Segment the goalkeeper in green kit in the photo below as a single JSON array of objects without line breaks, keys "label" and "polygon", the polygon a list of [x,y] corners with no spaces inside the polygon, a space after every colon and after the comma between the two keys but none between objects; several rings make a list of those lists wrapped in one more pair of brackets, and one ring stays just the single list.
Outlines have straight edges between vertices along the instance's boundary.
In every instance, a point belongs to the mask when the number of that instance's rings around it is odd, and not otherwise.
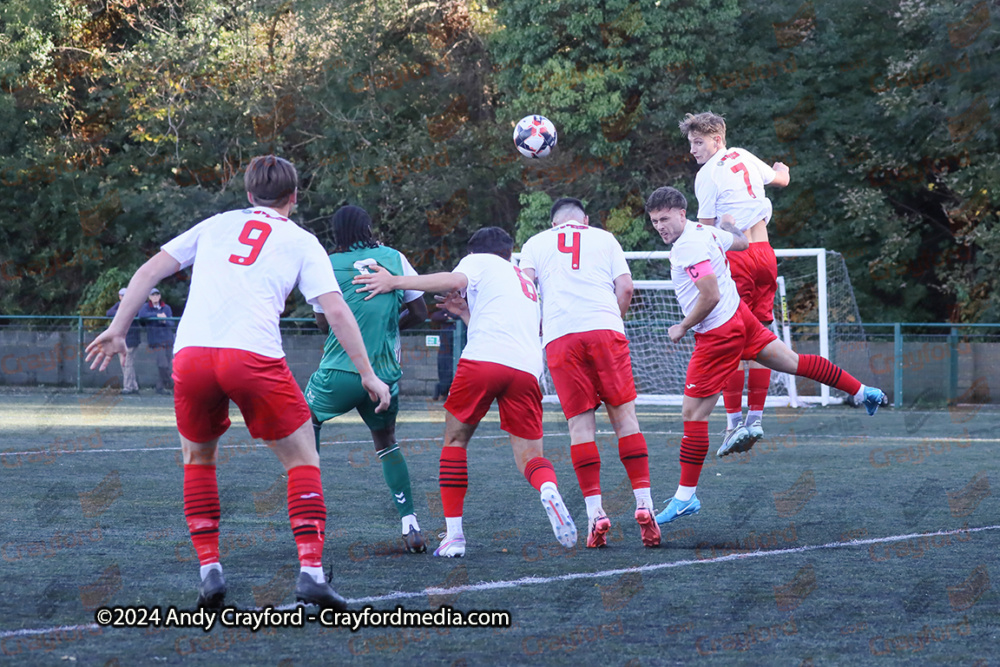
[{"label": "goalkeeper in green kit", "polygon": [[[382,465],[383,474],[402,522],[402,539],[410,553],[424,553],[426,546],[413,510],[413,502],[407,465],[395,437],[395,426],[398,409],[398,382],[402,375],[400,364],[400,330],[424,322],[428,315],[421,291],[399,290],[365,300],[366,294],[358,294],[351,279],[376,264],[396,275],[418,275],[407,260],[399,251],[380,244],[372,235],[371,220],[364,208],[347,206],[337,210],[332,219],[332,230],[336,248],[329,258],[346,301],[358,323],[375,375],[391,388],[391,403],[386,411],[376,414],[377,403],[371,400],[355,367],[332,332],[326,340],[323,357],[317,370],[311,377],[304,395],[310,407],[318,451],[322,423],[355,409],[371,431],[376,452]],[[321,331],[328,332],[329,326],[323,313],[314,305],[317,324]]]}]

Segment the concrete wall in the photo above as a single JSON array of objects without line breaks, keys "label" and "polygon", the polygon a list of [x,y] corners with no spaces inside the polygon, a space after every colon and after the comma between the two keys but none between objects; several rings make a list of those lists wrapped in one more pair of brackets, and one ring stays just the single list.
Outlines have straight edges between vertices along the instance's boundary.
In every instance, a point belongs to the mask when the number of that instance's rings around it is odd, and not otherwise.
[{"label": "concrete wall", "polygon": [[[0,385],[76,387],[78,363],[78,334],[75,328],[58,331],[31,331],[24,328],[0,328]],[[950,347],[945,336],[907,337],[903,346],[904,404],[944,402],[949,394]],[[957,396],[960,402],[1000,403],[1000,342],[961,342],[955,349],[958,365]],[[890,339],[867,342],[867,353],[864,345],[842,343],[834,347],[833,359],[865,383],[880,386],[893,398],[894,365],[893,344]],[[403,332],[402,355],[404,374],[400,389],[407,396],[433,396],[438,379],[437,361],[439,349],[427,346],[426,335],[441,335],[442,330],[430,328]],[[284,347],[291,370],[303,388],[318,364],[324,339],[319,333],[305,333],[294,330],[284,332]],[[137,376],[141,388],[153,388],[157,375],[154,356],[143,342],[138,350],[136,362]],[[102,374],[82,366],[82,387],[120,386],[120,370],[117,361],[113,361],[109,371]],[[792,342],[800,353],[818,353],[818,342],[803,335]],[[818,395],[818,384],[800,379],[797,386],[802,395]],[[93,332],[84,334],[85,343],[95,336]]]}]

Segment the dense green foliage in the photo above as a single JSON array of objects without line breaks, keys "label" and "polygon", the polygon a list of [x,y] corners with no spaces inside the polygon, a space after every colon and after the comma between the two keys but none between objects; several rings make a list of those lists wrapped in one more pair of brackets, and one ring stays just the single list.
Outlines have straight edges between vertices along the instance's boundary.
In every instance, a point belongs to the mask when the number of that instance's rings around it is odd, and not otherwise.
[{"label": "dense green foliage", "polygon": [[[543,225],[550,200],[566,194],[586,200],[592,220],[615,232],[628,250],[661,247],[643,217],[642,201],[658,185],[676,185],[693,200],[694,163],[676,124],[685,113],[712,110],[728,118],[728,143],[791,166],[791,187],[770,193],[777,209],[770,229],[775,247],[825,247],[845,253],[864,320],[1000,320],[1000,237],[996,212],[1000,175],[996,124],[999,22],[987,3],[846,0],[829,6],[785,0],[763,5],[742,0],[565,0],[559,3],[522,0],[381,0],[375,3],[297,1],[117,0],[92,5],[75,0],[13,0],[0,6],[0,242],[0,313],[102,313],[120,271],[131,272],[170,237],[208,215],[244,202],[241,169],[252,155],[273,151],[294,160],[301,173],[301,197],[296,219],[328,243],[324,218],[346,201],[371,209],[382,239],[407,253],[421,271],[449,268],[460,255],[472,230],[489,223],[506,227],[521,241]],[[513,123],[527,113],[545,113],[560,130],[559,146],[551,157],[533,162],[517,156],[509,139]],[[181,275],[163,286],[169,303],[183,305],[187,284]]]}]

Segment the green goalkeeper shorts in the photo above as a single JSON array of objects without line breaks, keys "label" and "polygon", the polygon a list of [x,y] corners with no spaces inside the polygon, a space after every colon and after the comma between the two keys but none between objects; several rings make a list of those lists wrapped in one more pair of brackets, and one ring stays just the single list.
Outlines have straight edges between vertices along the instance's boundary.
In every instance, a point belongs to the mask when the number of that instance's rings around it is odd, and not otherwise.
[{"label": "green goalkeeper shorts", "polygon": [[377,402],[371,400],[367,391],[363,388],[359,374],[346,371],[319,369],[311,376],[305,392],[305,397],[314,416],[321,423],[356,409],[368,428],[373,431],[379,431],[395,424],[398,408],[398,381],[389,384],[391,401],[387,411],[376,413]]}]

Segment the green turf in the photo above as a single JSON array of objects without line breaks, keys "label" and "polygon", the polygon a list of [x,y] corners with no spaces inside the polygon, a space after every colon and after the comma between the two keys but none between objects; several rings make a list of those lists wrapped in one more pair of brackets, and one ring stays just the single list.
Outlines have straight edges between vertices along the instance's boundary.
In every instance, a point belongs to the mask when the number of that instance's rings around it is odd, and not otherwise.
[{"label": "green turf", "polygon": [[[339,591],[351,599],[574,573],[607,573],[600,576],[461,592],[440,591],[373,606],[427,610],[446,603],[462,610],[510,610],[515,625],[509,629],[326,629],[317,625],[283,630],[97,630],[87,604],[192,607],[198,571],[182,514],[182,481],[169,398],[47,393],[0,395],[0,423],[4,500],[0,514],[4,605],[0,611],[0,661],[21,664],[205,664],[288,665],[356,663],[657,665],[680,664],[985,664],[996,652],[1000,599],[990,583],[997,575],[998,530],[853,546],[846,541],[1000,525],[994,460],[1000,436],[1000,413],[989,409],[929,412],[883,410],[875,419],[845,407],[767,411],[764,438],[751,453],[714,460],[714,445],[698,489],[703,511],[666,526],[663,549],[643,549],[632,515],[634,501],[611,435],[599,437],[605,505],[614,523],[608,548],[565,550],[555,542],[536,493],[518,473],[494,412],[480,428],[470,448],[466,518],[467,558],[450,560],[401,553],[397,519],[364,427],[355,419],[328,423],[323,432],[322,462],[329,516],[325,559]],[[242,607],[290,604],[298,565],[286,515],[282,471],[275,457],[235,422],[221,449],[222,552],[230,589],[228,601]],[[443,523],[436,483],[443,414],[438,403],[406,402],[398,434],[405,447],[419,519],[433,546]],[[670,497],[678,481],[679,409],[640,407],[640,421],[649,441],[654,499]],[[553,460],[568,506],[582,529],[587,518],[569,458],[569,440],[560,412],[546,409],[546,452]],[[844,546],[717,561],[714,557],[840,543]],[[49,629],[80,624],[84,628],[20,636],[12,631]],[[709,426],[714,435],[723,425],[718,413]]]}]

